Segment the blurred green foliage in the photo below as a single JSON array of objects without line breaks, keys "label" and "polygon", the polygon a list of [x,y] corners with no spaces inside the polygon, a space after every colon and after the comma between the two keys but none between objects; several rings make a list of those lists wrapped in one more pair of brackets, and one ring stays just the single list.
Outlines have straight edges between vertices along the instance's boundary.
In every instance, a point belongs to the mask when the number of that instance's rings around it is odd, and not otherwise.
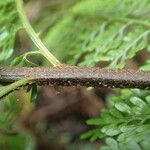
[{"label": "blurred green foliage", "polygon": [[[52,49],[54,49],[54,54],[61,60],[75,65],[78,61],[78,65],[83,66],[94,66],[97,62],[104,61],[109,62],[111,68],[120,68],[124,67],[126,60],[134,57],[138,51],[148,47],[149,44],[148,41],[150,33],[150,27],[148,23],[150,19],[148,15],[150,12],[150,5],[149,0],[143,0],[145,1],[137,0],[125,0],[120,2],[120,0],[113,0],[115,1],[107,0],[103,1],[95,0],[93,3],[93,0],[87,0],[79,3],[72,7],[64,17],[46,34],[45,41],[48,46]],[[84,55],[81,61],[77,60]]]},{"label": "blurred green foliage", "polygon": [[12,55],[14,50],[14,46],[16,34],[20,28],[21,26],[21,25],[16,8],[15,1],[15,0],[4,0],[0,1],[0,34],[0,63],[4,63],[4,61],[8,60]]}]

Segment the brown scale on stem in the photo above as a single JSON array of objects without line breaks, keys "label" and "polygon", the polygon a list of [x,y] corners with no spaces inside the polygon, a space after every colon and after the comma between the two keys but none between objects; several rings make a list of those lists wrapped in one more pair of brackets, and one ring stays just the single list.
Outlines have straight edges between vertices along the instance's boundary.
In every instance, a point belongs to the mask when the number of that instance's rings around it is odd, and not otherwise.
[{"label": "brown scale on stem", "polygon": [[73,66],[64,65],[60,67],[46,68],[42,67],[30,68],[26,67],[18,68],[7,68],[1,67],[0,70],[0,83],[6,83],[6,84],[14,82],[24,78],[32,78],[32,80],[30,84],[44,85],[57,86],[89,86],[96,87],[117,88],[135,88],[146,89],[150,89],[150,72],[139,71],[135,70],[124,70],[126,69],[118,70],[112,70],[96,68],[85,68]]}]

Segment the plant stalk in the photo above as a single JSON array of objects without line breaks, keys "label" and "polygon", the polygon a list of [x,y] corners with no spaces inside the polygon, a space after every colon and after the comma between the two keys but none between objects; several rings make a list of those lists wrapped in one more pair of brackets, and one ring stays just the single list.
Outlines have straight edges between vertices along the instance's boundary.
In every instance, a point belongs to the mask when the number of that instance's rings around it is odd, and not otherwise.
[{"label": "plant stalk", "polygon": [[1,98],[13,91],[18,88],[22,86],[24,86],[28,83],[29,83],[31,79],[29,78],[24,78],[26,79],[22,79],[11,84],[7,86],[1,88],[0,91],[0,98]]},{"label": "plant stalk", "polygon": [[90,86],[95,87],[116,88],[129,88],[150,89],[150,72],[139,71],[135,70],[112,70],[96,68],[84,68],[73,66],[63,66],[65,67],[43,68],[45,67],[39,68],[41,67],[32,68],[28,67],[16,68],[0,68],[0,83],[2,84],[6,83],[7,84],[12,83],[25,78],[29,78],[33,79],[28,83],[33,84],[41,85],[60,86]]},{"label": "plant stalk", "polygon": [[38,36],[35,32],[26,16],[25,12],[23,8],[23,1],[21,0],[16,0],[16,4],[19,16],[22,22],[23,26],[31,39],[38,48],[45,58],[49,61],[50,61],[53,66],[60,66],[61,64],[57,58],[55,57],[54,56],[46,47]]}]

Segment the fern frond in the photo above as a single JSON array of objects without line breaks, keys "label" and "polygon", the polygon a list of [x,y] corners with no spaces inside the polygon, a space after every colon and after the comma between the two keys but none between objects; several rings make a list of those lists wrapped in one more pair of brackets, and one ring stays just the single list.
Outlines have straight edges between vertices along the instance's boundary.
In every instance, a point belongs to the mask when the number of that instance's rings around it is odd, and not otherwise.
[{"label": "fern frond", "polygon": [[93,41],[88,41],[88,45],[83,47],[85,50],[89,50],[93,52],[89,55],[87,55],[87,59],[85,56],[85,61],[81,64],[84,65],[93,66],[96,62],[101,61],[106,61],[111,62],[110,65],[111,68],[121,68],[125,65],[125,61],[135,56],[136,52],[143,49],[144,48],[146,48],[148,44],[148,38],[150,31],[149,29],[146,30],[141,28],[141,26],[137,26],[132,24],[132,22],[130,22],[126,24],[118,23],[112,24],[103,31],[103,34],[98,34],[100,35],[91,40]]},{"label": "fern frond", "polygon": [[[101,112],[101,117],[98,119],[91,119],[87,121],[88,126],[89,125],[96,125],[99,132],[98,131],[96,137],[94,140],[98,139],[96,138],[112,137],[119,143],[134,141],[138,144],[142,145],[142,142],[146,140],[146,138],[148,138],[150,134],[150,109],[149,111],[150,103],[150,95],[149,91],[131,90],[122,90],[120,94],[112,98],[112,105],[111,107],[106,109]],[[95,130],[94,130],[89,133],[91,134],[86,134],[86,133],[81,136],[84,138],[89,138],[93,139],[93,135],[95,138]]]},{"label": "fern frond", "polygon": [[110,63],[110,67],[122,68],[125,64],[125,61],[134,57],[136,53],[144,48],[147,48],[148,42],[150,35],[150,19],[148,15],[150,12],[150,4],[148,0],[141,1],[127,0],[122,1],[118,0],[110,1],[112,0],[101,1],[97,0],[93,2],[92,0],[86,0],[76,5],[70,10],[69,15],[66,15],[47,35],[45,39],[46,43],[55,50],[55,53],[58,57],[60,52],[62,54],[59,59],[66,60],[68,55],[70,58],[69,62],[73,64],[77,61],[72,59],[73,56],[76,56],[76,60],[85,53],[84,58],[80,61],[79,65],[84,66],[94,66],[97,62],[102,61],[107,61]]}]

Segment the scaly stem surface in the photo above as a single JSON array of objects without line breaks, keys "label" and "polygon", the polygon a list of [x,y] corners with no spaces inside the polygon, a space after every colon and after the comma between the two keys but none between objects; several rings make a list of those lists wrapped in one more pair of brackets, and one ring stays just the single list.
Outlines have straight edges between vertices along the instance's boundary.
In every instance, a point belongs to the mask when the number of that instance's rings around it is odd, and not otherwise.
[{"label": "scaly stem surface", "polygon": [[61,67],[54,67],[50,68],[38,67],[33,68],[29,67],[15,68],[1,68],[0,66],[0,83],[3,84],[7,84],[12,83],[25,78],[28,78],[33,79],[28,82],[31,84],[41,85],[60,86],[90,86],[95,87],[116,88],[131,88],[150,89],[150,72],[147,72],[135,70],[128,70],[124,69],[120,70],[112,70],[96,68],[85,68],[73,66],[66,66],[68,65]]}]

